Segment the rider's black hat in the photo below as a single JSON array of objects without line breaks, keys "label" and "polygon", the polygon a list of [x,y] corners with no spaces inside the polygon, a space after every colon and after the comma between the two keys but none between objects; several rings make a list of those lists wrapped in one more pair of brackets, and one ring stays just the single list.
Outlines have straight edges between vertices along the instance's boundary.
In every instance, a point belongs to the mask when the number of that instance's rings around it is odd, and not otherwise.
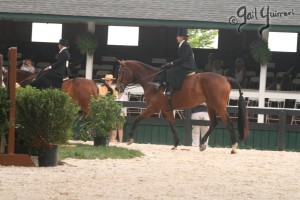
[{"label": "rider's black hat", "polygon": [[59,45],[60,44],[64,46],[68,46],[69,44],[68,40],[64,39],[60,39],[59,41]]},{"label": "rider's black hat", "polygon": [[178,32],[177,35],[180,36],[184,36],[188,37],[188,32],[186,28],[178,28]]}]

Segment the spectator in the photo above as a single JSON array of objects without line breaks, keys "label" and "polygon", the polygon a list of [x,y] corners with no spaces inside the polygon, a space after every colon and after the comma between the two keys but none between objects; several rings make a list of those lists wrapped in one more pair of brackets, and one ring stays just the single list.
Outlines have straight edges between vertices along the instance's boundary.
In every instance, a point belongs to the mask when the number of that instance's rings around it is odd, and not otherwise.
[{"label": "spectator", "polygon": [[240,57],[235,60],[235,69],[234,76],[238,81],[243,89],[244,87],[245,89],[247,82],[246,69],[243,58]]},{"label": "spectator", "polygon": [[102,85],[99,90],[100,95],[104,96],[109,92],[111,94],[115,94],[113,95],[117,96],[117,92],[116,92],[114,87],[113,89],[113,80],[115,80],[115,79],[112,74],[105,74],[107,75],[103,78],[101,79],[105,81],[105,84]]},{"label": "spectator", "polygon": [[213,68],[213,63],[215,59],[216,61],[216,57],[214,53],[210,53],[208,56],[208,62],[205,66],[205,69],[203,69],[207,72],[211,72]]},{"label": "spectator", "polygon": [[33,65],[32,66],[32,61],[30,59],[26,59],[22,61],[24,62],[23,63],[21,67],[21,70],[28,71],[32,73],[35,73],[35,69]]},{"label": "spectator", "polygon": [[[199,147],[200,141],[204,136],[207,132],[209,128],[209,126],[203,126],[205,125],[200,126],[196,125],[193,125],[192,128],[192,146],[197,147]],[[192,120],[203,120],[210,121],[205,102],[191,109],[192,114],[191,117]],[[210,138],[207,138],[206,143],[205,141],[204,145],[208,146],[208,139]]]},{"label": "spectator", "polygon": [[[118,133],[118,138],[120,143],[124,142],[123,141],[123,126],[121,125],[119,125],[117,129],[118,130],[112,130],[110,133],[110,142],[114,142],[118,141],[116,139]],[[119,93],[116,99],[118,101],[128,101],[128,97],[127,95],[123,93]],[[127,115],[127,108],[125,107],[123,108],[122,109],[122,115],[125,116]]]},{"label": "spectator", "polygon": [[221,59],[217,59],[213,61],[213,65],[212,72],[222,75],[224,74],[223,65],[223,61]]},{"label": "spectator", "polygon": [[0,87],[6,87],[4,81],[3,83],[4,75],[5,73],[7,77],[7,72],[5,68],[3,66],[1,70],[2,70],[2,74],[1,72],[2,76],[0,77],[1,79],[1,81],[2,85],[1,83]]}]

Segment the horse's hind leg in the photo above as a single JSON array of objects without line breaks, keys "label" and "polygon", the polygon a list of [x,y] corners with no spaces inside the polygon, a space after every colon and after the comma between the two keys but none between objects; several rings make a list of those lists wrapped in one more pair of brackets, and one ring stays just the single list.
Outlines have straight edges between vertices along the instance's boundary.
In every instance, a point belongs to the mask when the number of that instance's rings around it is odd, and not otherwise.
[{"label": "horse's hind leg", "polygon": [[217,125],[218,123],[216,115],[216,112],[213,110],[208,108],[208,112],[210,120],[210,125],[208,130],[205,135],[201,138],[200,146],[199,150],[202,151],[204,151],[206,148],[205,142],[206,142],[209,136],[213,130]]},{"label": "horse's hind leg", "polygon": [[171,126],[172,131],[174,139],[174,148],[173,146],[172,150],[176,149],[179,143],[179,139],[175,123],[175,120],[173,115],[173,111],[168,111],[170,112],[164,112],[164,114],[166,117]]},{"label": "horse's hind leg", "polygon": [[233,123],[230,119],[228,114],[225,109],[223,112],[219,114],[222,121],[226,127],[229,133],[232,143],[232,149],[231,154],[233,154],[237,153],[238,144],[237,141],[236,137],[234,132]]}]

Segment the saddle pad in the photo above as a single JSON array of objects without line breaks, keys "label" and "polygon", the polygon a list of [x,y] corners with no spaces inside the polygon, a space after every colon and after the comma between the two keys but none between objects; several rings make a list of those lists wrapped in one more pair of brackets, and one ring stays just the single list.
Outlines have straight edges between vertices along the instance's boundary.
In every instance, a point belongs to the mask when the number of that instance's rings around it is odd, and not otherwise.
[{"label": "saddle pad", "polygon": [[195,71],[190,71],[192,72],[189,72],[186,76],[194,75],[195,73]]}]

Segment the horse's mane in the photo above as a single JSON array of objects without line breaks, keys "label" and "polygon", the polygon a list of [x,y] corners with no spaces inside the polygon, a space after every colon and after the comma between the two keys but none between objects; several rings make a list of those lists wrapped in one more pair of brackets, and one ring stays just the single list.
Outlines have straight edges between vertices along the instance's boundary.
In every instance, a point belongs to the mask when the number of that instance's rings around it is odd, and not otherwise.
[{"label": "horse's mane", "polygon": [[133,62],[137,63],[141,65],[145,68],[149,68],[151,70],[157,71],[160,69],[155,67],[154,67],[148,64],[146,64],[140,61],[132,60],[127,60],[124,62]]}]

